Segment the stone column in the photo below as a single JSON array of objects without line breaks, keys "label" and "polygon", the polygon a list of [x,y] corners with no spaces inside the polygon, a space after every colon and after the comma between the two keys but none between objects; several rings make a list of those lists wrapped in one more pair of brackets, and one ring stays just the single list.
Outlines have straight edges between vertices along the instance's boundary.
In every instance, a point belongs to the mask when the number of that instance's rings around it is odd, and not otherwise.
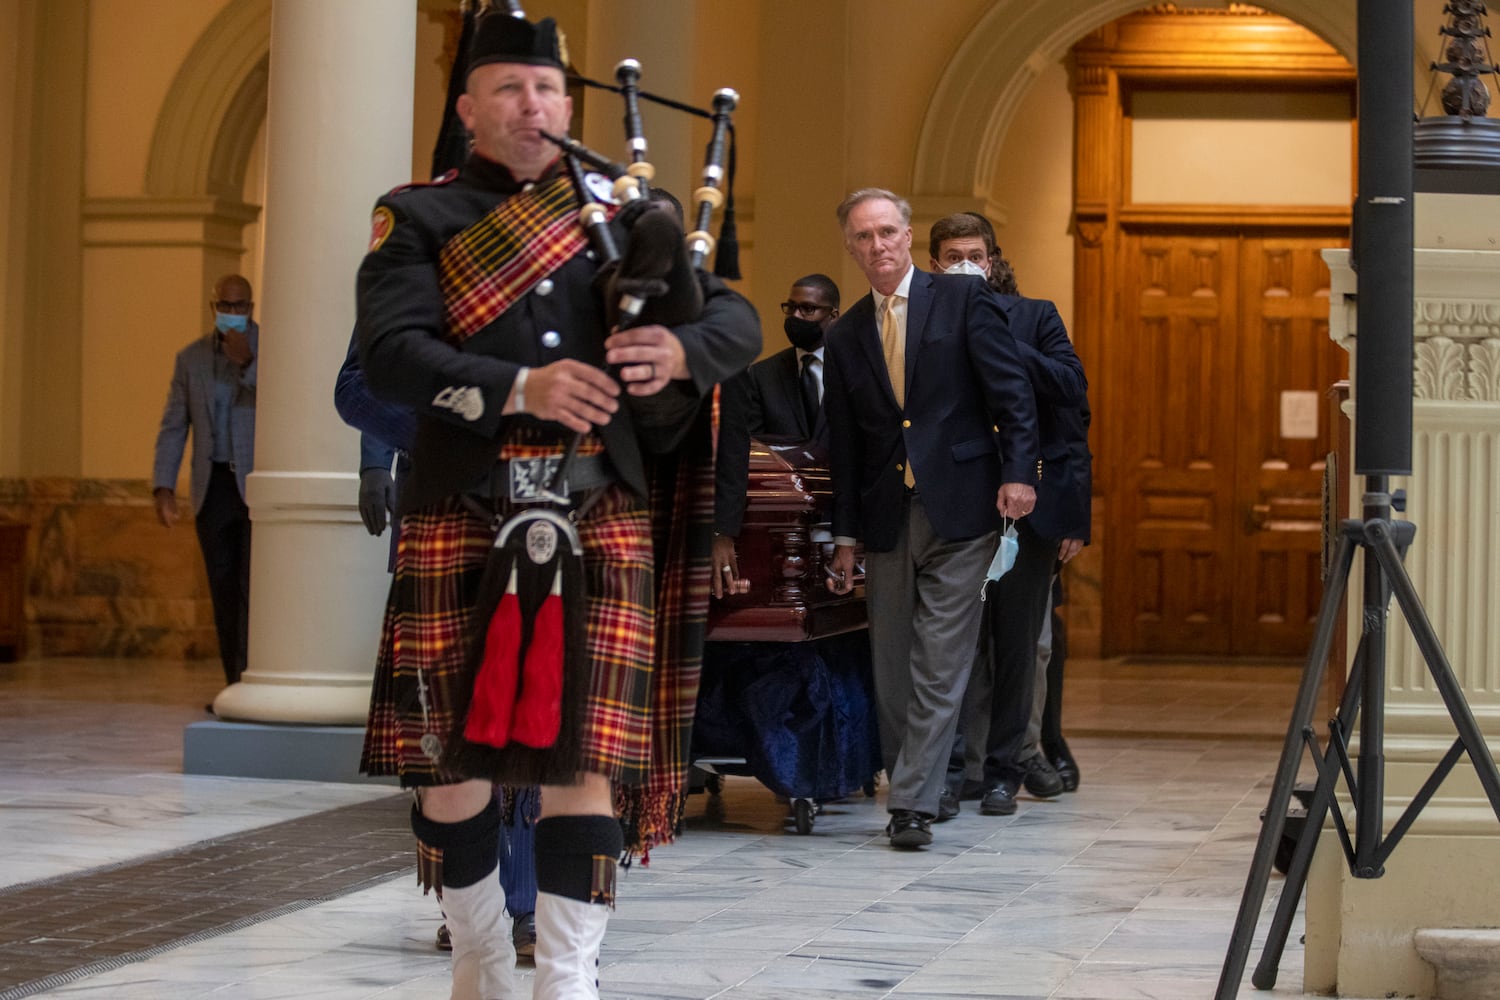
[{"label": "stone column", "polygon": [[[1481,729],[1492,747],[1500,745],[1500,433],[1500,252],[1462,247],[1493,245],[1492,230],[1465,232],[1494,219],[1491,198],[1420,195],[1417,202],[1413,475],[1393,478],[1391,487],[1408,491],[1406,515],[1418,528],[1405,565]],[[1490,876],[1500,868],[1500,825],[1466,757],[1462,759],[1386,864],[1386,874],[1378,880],[1356,880],[1350,875],[1335,834],[1327,828],[1316,853],[1307,891],[1305,989],[1357,996],[1432,995],[1434,971],[1417,953],[1414,934],[1419,928],[1500,927],[1500,902]],[[1398,608],[1392,606],[1386,674],[1384,819],[1389,830],[1457,734]],[[1352,352],[1355,337],[1353,293],[1358,286],[1345,249],[1324,252],[1333,276],[1330,335]],[[1359,616],[1358,569],[1350,595],[1350,615]],[[1364,483],[1352,484],[1356,503]]]},{"label": "stone column", "polygon": [[214,709],[229,720],[358,726],[365,721],[382,604],[390,582],[385,570],[388,536],[372,540],[364,531],[357,513],[357,436],[340,422],[332,405],[333,385],[354,321],[354,275],[368,243],[370,209],[379,194],[410,179],[417,0],[275,0],[272,17],[268,123],[264,288],[257,290],[262,328],[257,410],[256,469],[248,481],[253,534],[249,668],[242,681],[219,694]]}]

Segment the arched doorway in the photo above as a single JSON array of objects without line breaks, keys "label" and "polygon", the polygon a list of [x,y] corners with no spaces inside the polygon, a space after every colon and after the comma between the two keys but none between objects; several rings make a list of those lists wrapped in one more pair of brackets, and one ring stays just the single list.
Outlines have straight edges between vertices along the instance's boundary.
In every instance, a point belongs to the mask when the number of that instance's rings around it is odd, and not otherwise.
[{"label": "arched doorway", "polygon": [[[976,24],[954,56],[932,96],[920,133],[914,161],[913,189],[918,197],[948,195],[984,198],[992,188],[992,177],[1015,110],[1042,65],[1063,59],[1073,44],[1099,27],[1134,11],[1168,5],[1144,3],[1139,0],[1082,0],[1064,5],[1038,5],[1025,0],[998,0]],[[1355,54],[1356,0],[1268,0],[1258,6],[1296,22],[1316,34],[1351,62]]]},{"label": "arched doorway", "polygon": [[[977,201],[1003,216],[1003,197],[1021,198],[1006,165],[1029,153],[1024,126],[1032,107],[1034,85],[1041,81],[1062,94],[1058,68],[1074,44],[1104,25],[1147,9],[1153,16],[1182,11],[1191,5],[1101,1],[1039,11],[1017,3],[998,3],[976,25],[936,88],[918,142],[913,185],[916,199]],[[1121,289],[1098,285],[1100,254],[1113,259],[1119,250],[1113,239],[1086,254],[1084,244],[1101,239],[1103,221],[1118,221],[1078,201],[1108,201],[1094,193],[1121,179],[1123,149],[1118,145],[1120,114],[1112,109],[1104,120],[1086,120],[1103,112],[1080,96],[1098,81],[1081,80],[1074,74],[1067,90],[1080,118],[1074,148],[1098,142],[1099,130],[1117,129],[1110,140],[1116,153],[1086,162],[1062,164],[1057,170],[1072,175],[1075,196],[1064,216],[1050,222],[1055,241],[1077,242],[1079,250],[1052,249],[1066,280],[1038,293],[1059,299],[1078,348],[1090,371],[1096,420],[1092,442],[1096,457],[1095,544],[1074,564],[1070,634],[1081,654],[1165,651],[1172,645],[1118,633],[1119,623],[1132,614],[1106,602],[1110,590],[1135,586],[1133,561],[1109,558],[1116,533],[1110,514],[1126,511],[1125,505],[1110,507],[1122,492],[1138,488],[1111,475],[1119,450],[1110,433],[1140,414],[1126,406],[1116,415],[1109,395],[1123,376],[1109,374],[1108,351],[1122,343],[1113,316],[1102,309]],[[1353,1],[1336,3],[1218,4],[1197,13],[1227,20],[1281,14],[1311,30],[1303,35],[1350,80],[1352,72],[1341,57],[1353,55],[1355,8]],[[1324,225],[1310,236],[1323,245],[1338,245],[1347,234],[1347,197],[1324,207],[1335,209],[1299,220]],[[1020,241],[1023,289],[1029,265],[1024,223],[1010,234]],[[1064,128],[1073,106],[1056,116]],[[1014,249],[1003,227],[1000,235],[1008,251]]]}]

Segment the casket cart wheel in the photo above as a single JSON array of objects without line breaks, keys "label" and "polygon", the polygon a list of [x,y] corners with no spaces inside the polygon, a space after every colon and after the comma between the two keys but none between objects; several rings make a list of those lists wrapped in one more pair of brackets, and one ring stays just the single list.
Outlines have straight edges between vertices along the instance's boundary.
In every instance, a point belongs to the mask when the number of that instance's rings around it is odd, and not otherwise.
[{"label": "casket cart wheel", "polygon": [[798,834],[806,836],[811,834],[816,813],[816,806],[812,800],[805,798],[795,798],[793,802],[793,816],[796,830]]}]

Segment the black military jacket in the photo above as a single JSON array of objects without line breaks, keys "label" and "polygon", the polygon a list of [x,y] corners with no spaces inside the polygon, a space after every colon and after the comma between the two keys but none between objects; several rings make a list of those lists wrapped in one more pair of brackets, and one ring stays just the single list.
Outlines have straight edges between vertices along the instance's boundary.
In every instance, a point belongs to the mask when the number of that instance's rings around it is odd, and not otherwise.
[{"label": "black military jacket", "polygon": [[[561,446],[572,435],[563,425],[501,413],[518,370],[570,357],[604,368],[605,309],[594,284],[598,266],[592,252],[575,256],[458,347],[445,340],[444,304],[438,273],[439,252],[447,242],[523,187],[504,167],[475,154],[451,180],[400,189],[378,200],[376,212],[384,228],[360,267],[357,285],[357,330],[361,363],[375,395],[411,407],[418,418],[410,473],[401,490],[402,513],[472,489],[487,479],[501,442],[516,420],[555,431]],[[621,480],[641,497],[647,495],[643,450],[663,450],[692,420],[711,387],[753,362],[760,349],[759,320],[752,305],[715,278],[702,276],[706,304],[699,320],[673,328],[684,348],[691,379],[673,382],[658,395],[643,399],[621,393],[622,408],[599,431],[610,460]]]}]

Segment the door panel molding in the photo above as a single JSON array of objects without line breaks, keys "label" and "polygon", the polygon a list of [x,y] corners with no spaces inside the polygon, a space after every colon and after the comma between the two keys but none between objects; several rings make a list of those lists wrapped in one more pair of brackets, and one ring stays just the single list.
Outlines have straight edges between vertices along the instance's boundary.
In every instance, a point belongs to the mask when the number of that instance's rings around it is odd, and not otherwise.
[{"label": "door panel molding", "polygon": [[1308,228],[1340,228],[1347,230],[1351,214],[1348,206],[1258,206],[1236,205],[1154,205],[1138,204],[1121,204],[1116,220],[1122,229],[1145,229],[1156,230],[1175,227],[1186,229],[1277,229],[1304,230]]}]

